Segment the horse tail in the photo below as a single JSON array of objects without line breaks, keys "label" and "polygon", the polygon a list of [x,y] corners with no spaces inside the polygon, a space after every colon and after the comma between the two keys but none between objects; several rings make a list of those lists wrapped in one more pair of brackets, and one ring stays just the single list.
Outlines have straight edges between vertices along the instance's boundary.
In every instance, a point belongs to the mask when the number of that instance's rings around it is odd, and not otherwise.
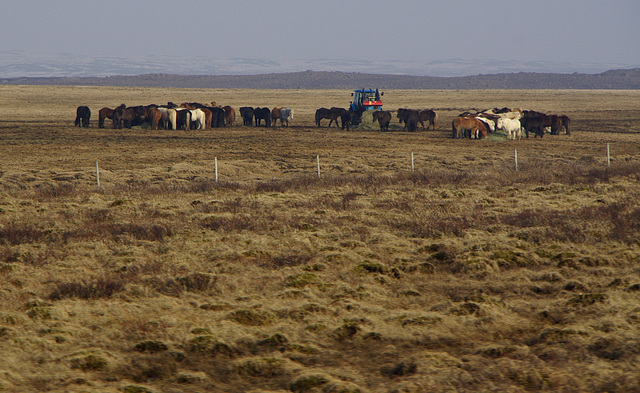
[{"label": "horse tail", "polygon": [[459,134],[458,129],[456,122],[456,120],[455,118],[452,122],[452,138],[454,139],[459,138]]}]

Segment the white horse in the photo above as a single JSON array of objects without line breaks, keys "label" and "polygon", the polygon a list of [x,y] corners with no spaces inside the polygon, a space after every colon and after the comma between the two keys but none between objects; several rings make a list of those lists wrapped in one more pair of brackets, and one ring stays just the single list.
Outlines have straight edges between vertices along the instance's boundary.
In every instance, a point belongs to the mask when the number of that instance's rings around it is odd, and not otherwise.
[{"label": "white horse", "polygon": [[476,116],[476,118],[486,124],[489,129],[489,132],[495,132],[496,128],[496,121],[494,117],[492,115],[491,117],[485,114],[481,113]]},{"label": "white horse", "polygon": [[280,116],[281,124],[287,127],[289,126],[289,120],[293,120],[293,110],[288,108],[282,108],[280,111]]},{"label": "white horse", "polygon": [[174,109],[162,107],[158,107],[158,110],[161,112],[162,116],[162,120],[164,124],[164,128],[168,130],[169,122],[171,125],[173,130],[177,129],[176,115],[177,117],[176,110]]},{"label": "white horse", "polygon": [[194,110],[190,110],[191,114],[191,121],[196,123],[197,124],[196,129],[200,130],[201,129],[205,129],[206,119],[206,117],[205,112],[200,109],[192,109]]},{"label": "white horse", "polygon": [[497,128],[505,131],[507,135],[507,139],[515,140],[517,136],[518,141],[521,137],[521,131],[522,127],[521,126],[520,120],[516,119],[507,118],[507,117],[504,118],[500,117],[497,122]]}]

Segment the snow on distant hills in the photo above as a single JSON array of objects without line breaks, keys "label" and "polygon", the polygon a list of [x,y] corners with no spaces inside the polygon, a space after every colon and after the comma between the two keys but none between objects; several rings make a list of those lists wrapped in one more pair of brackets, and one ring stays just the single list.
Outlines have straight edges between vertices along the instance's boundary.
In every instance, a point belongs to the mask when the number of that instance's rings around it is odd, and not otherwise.
[{"label": "snow on distant hills", "polygon": [[613,69],[625,69],[639,67],[640,65],[605,63],[573,63],[546,61],[523,62],[519,61],[446,59],[429,61],[376,61],[333,59],[305,60],[298,59],[278,61],[244,58],[218,59],[202,57],[186,58],[175,56],[151,56],[143,58],[122,58],[105,56],[83,57],[65,54],[36,57],[20,52],[0,52],[0,78],[37,77],[99,77],[119,75],[166,74],[191,75],[249,75],[275,73],[297,72],[306,70],[352,72],[362,73],[446,77],[452,77],[487,74],[528,72],[549,73],[575,73],[594,74]]}]

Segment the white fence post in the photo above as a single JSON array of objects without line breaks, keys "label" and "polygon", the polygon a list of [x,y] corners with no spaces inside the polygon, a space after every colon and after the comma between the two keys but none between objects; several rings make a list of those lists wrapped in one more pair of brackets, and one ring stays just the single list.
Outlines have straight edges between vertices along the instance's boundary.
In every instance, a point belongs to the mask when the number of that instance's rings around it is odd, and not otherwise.
[{"label": "white fence post", "polygon": [[518,171],[518,156],[517,149],[514,149],[514,158],[515,166],[515,170]]},{"label": "white fence post", "polygon": [[98,160],[96,160],[96,173],[97,187],[100,187],[100,182],[99,169]]},{"label": "white fence post", "polygon": [[317,155],[317,173],[319,179],[321,177],[320,164],[319,155]]},{"label": "white fence post", "polygon": [[411,152],[411,172],[413,173],[415,168],[414,163],[414,154],[415,153]]},{"label": "white fence post", "polygon": [[217,157],[214,157],[214,161],[215,175],[215,181],[217,184],[218,180],[218,168]]},{"label": "white fence post", "polygon": [[607,153],[607,164],[609,168],[610,166],[610,161],[611,163],[610,154],[610,146],[608,142],[606,147]]}]

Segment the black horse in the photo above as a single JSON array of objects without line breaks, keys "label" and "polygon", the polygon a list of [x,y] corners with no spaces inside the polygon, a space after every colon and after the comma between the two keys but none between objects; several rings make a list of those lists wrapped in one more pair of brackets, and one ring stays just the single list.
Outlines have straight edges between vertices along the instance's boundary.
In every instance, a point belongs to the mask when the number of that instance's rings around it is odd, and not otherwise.
[{"label": "black horse", "polygon": [[392,117],[390,112],[389,111],[385,111],[379,110],[381,111],[374,111],[373,114],[373,122],[377,121],[379,122],[380,130],[383,131],[389,131],[389,125]]},{"label": "black horse", "polygon": [[240,114],[243,119],[243,125],[246,126],[252,126],[253,124],[254,112],[254,108],[252,107],[242,107],[238,110],[240,110]]},{"label": "black horse", "polygon": [[260,126],[262,120],[264,119],[266,128],[271,126],[271,113],[270,109],[266,107],[262,107],[262,108],[259,107],[254,109],[255,125],[256,127]]},{"label": "black horse", "polygon": [[544,135],[544,121],[542,117],[534,114],[531,114],[520,119],[521,125],[525,132],[526,137],[528,138],[530,132],[534,133],[536,137],[540,136],[542,138]]},{"label": "black horse", "polygon": [[418,110],[412,109],[399,108],[397,113],[397,117],[400,123],[404,123],[403,131],[408,131],[412,132],[416,131],[417,125],[419,121],[419,114]]},{"label": "black horse", "polygon": [[91,114],[89,107],[85,106],[78,106],[77,108],[75,121],[74,125],[80,127],[89,127]]},{"label": "black horse", "polygon": [[210,110],[212,115],[211,122],[211,127],[213,128],[226,127],[226,114],[225,110],[221,107],[217,106],[213,107],[214,106],[207,106],[206,109]]}]

